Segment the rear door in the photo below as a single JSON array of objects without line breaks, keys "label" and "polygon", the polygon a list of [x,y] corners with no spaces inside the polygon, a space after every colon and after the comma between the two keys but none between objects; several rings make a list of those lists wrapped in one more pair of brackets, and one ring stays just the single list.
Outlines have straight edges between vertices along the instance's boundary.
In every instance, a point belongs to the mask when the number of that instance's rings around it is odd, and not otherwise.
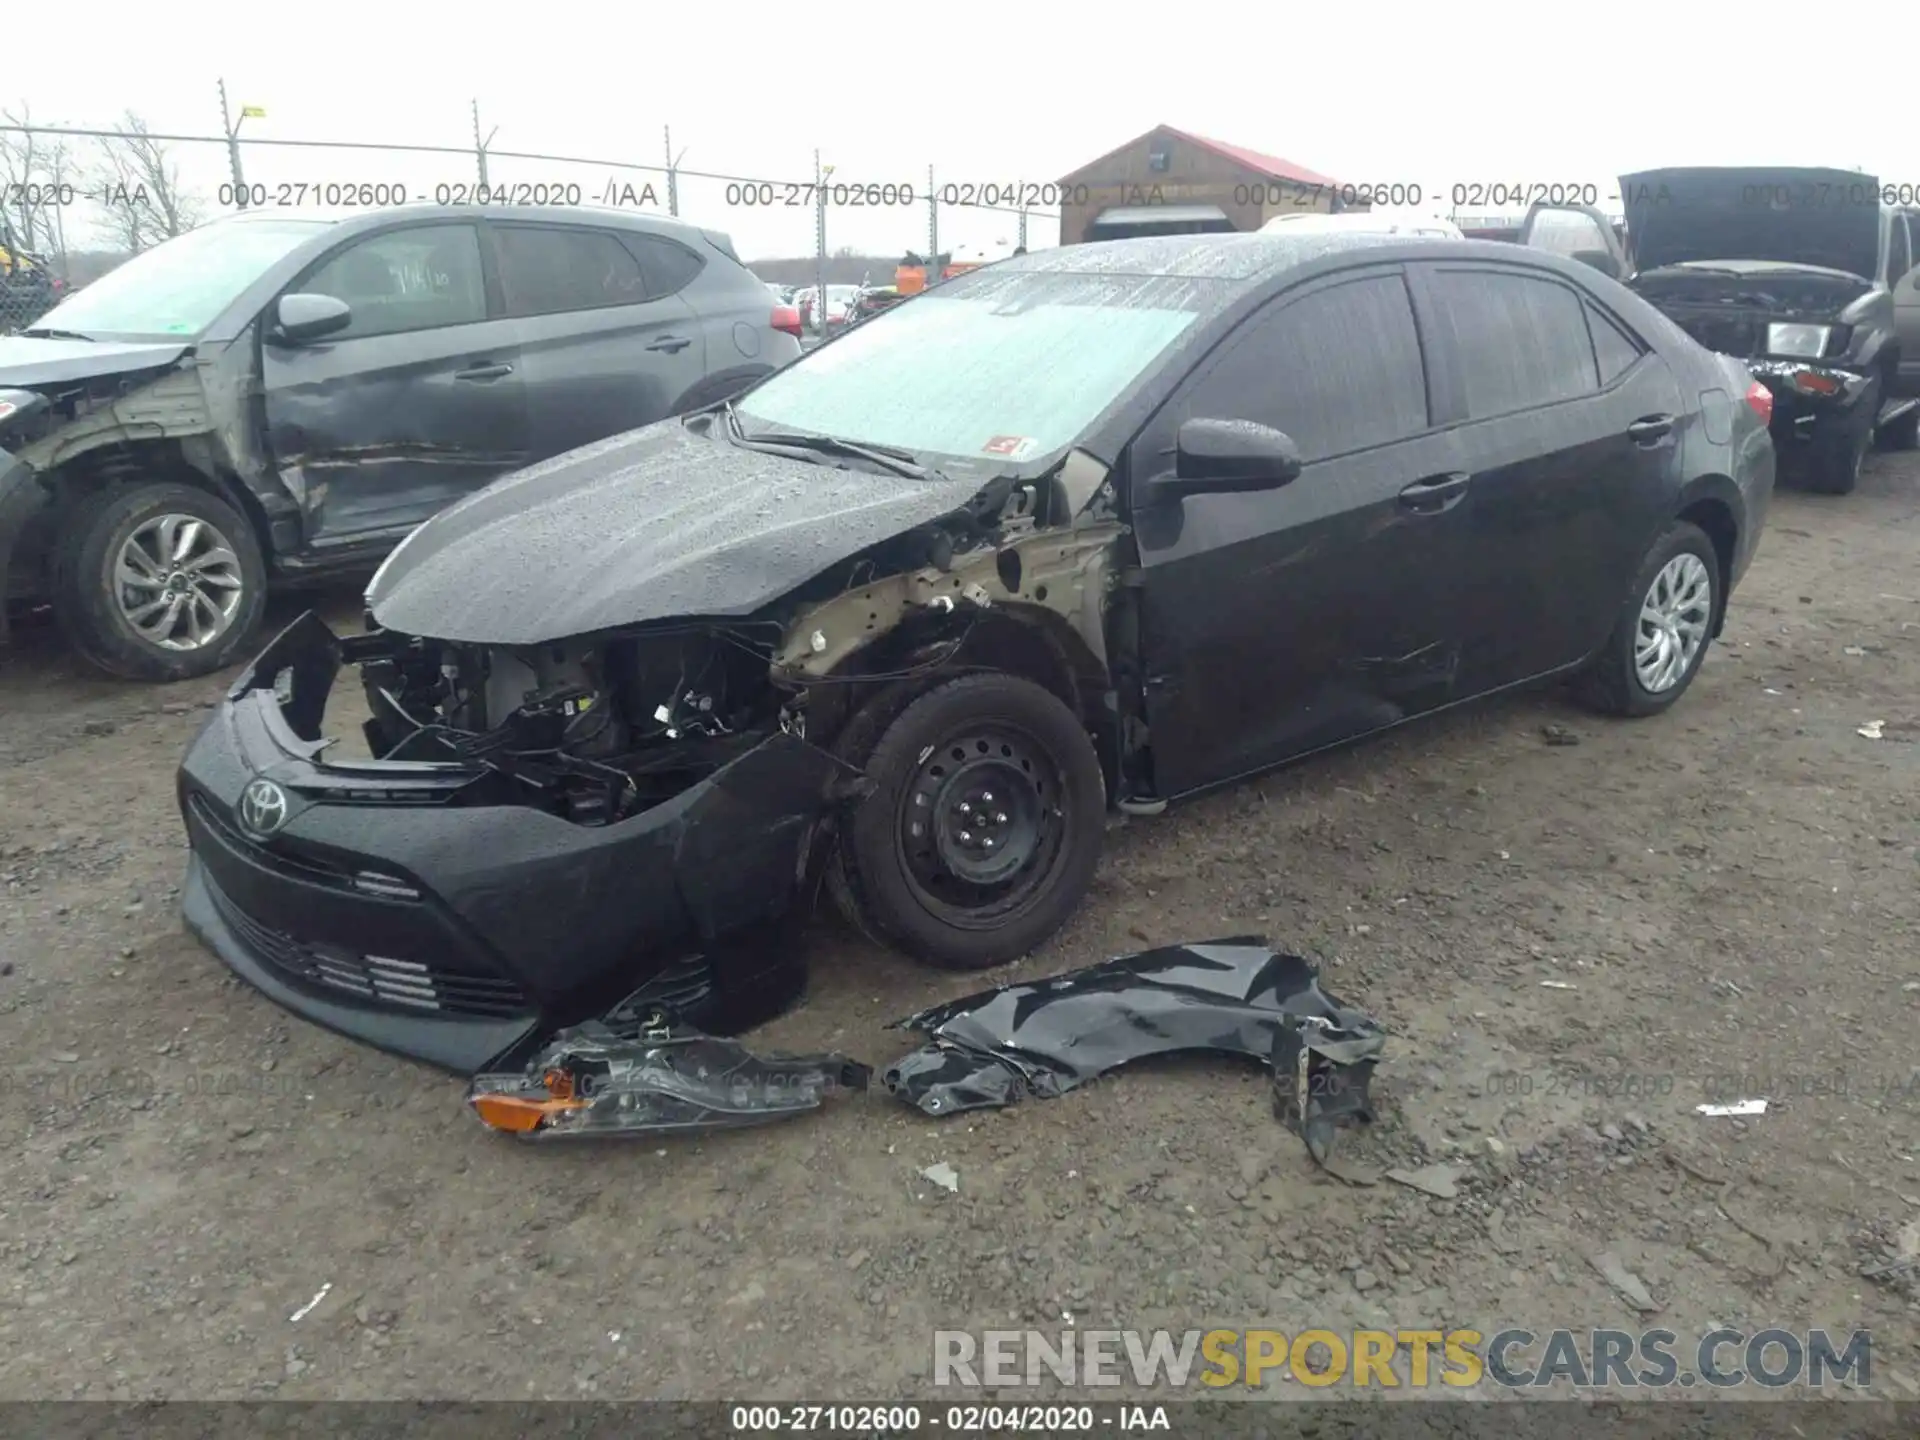
[{"label": "rear door", "polygon": [[[687,281],[670,266],[644,263],[653,253],[635,242],[654,239],[617,229],[548,222],[507,223],[489,222],[507,315],[518,321],[534,455],[540,459],[665,418],[706,373],[706,344],[695,314],[677,292]],[[699,260],[683,247],[661,241],[686,256],[679,270],[697,272]]]},{"label": "rear door", "polygon": [[270,315],[262,339],[263,415],[276,467],[304,509],[309,543],[350,541],[422,522],[451,501],[526,463],[530,436],[514,325],[491,308],[478,226],[454,220],[399,227],[352,238],[289,286],[286,293],[321,293],[345,301],[353,311],[350,326],[317,342],[288,346],[272,338]]},{"label": "rear door", "polygon": [[1630,270],[1627,252],[1610,219],[1592,206],[1538,202],[1530,207],[1518,238],[1520,244],[1584,262],[1616,279],[1624,279]]},{"label": "rear door", "polygon": [[1920,262],[1920,212],[1905,209],[1893,217],[1888,278],[1894,301],[1896,330],[1900,349],[1900,359],[1896,392],[1905,397],[1920,396]]},{"label": "rear door", "polygon": [[1684,400],[1678,381],[1656,351],[1578,286],[1540,269],[1475,262],[1424,261],[1409,266],[1410,278],[1434,319],[1432,352],[1441,419],[1455,421],[1461,468],[1471,476],[1466,564],[1450,604],[1459,613],[1465,634],[1462,689],[1482,692],[1541,675],[1579,660],[1604,640],[1659,518],[1671,514],[1679,489],[1678,458],[1684,429],[1698,422],[1698,405]]},{"label": "rear door", "polygon": [[[1215,349],[1130,445],[1126,464],[1143,578],[1144,693],[1158,794],[1175,796],[1356,736],[1456,699],[1457,613],[1447,600],[1459,578],[1464,493],[1453,441],[1432,422],[1418,326],[1401,269],[1370,266],[1280,297],[1245,321]],[[1152,480],[1173,468],[1179,425],[1192,417],[1251,420],[1283,430],[1299,445],[1305,468],[1292,484],[1261,492],[1156,498]]]}]

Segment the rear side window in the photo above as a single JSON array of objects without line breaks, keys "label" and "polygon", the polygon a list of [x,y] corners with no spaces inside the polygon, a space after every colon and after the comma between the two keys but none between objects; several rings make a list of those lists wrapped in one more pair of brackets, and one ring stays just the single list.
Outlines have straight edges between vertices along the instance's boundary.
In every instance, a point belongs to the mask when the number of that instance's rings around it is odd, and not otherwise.
[{"label": "rear side window", "polygon": [[507,315],[521,317],[641,303],[647,298],[640,267],[613,234],[597,229],[500,224],[492,226]]},{"label": "rear side window", "polygon": [[1599,369],[1599,380],[1602,387],[1609,385],[1635,363],[1642,353],[1641,347],[1610,318],[1590,304],[1585,308]]},{"label": "rear side window", "polygon": [[646,234],[629,232],[621,236],[625,246],[636,258],[645,277],[649,296],[659,298],[674,294],[687,286],[704,268],[705,261],[692,251],[672,241]]},{"label": "rear side window", "polygon": [[460,224],[416,227],[383,232],[349,245],[297,286],[301,292],[328,295],[347,303],[352,312],[350,325],[334,337],[341,340],[402,333],[485,320],[487,311],[478,235],[474,226]]},{"label": "rear side window", "polygon": [[1577,398],[1599,389],[1598,367],[1579,296],[1571,288],[1551,280],[1505,272],[1437,269],[1429,275],[1438,326],[1461,370],[1469,417],[1483,419]]},{"label": "rear side window", "polygon": [[1267,310],[1250,321],[1194,389],[1185,413],[1221,419],[1247,419],[1279,429],[1295,440],[1306,463],[1411,437],[1429,428],[1424,366],[1407,289],[1397,274],[1338,283]]}]

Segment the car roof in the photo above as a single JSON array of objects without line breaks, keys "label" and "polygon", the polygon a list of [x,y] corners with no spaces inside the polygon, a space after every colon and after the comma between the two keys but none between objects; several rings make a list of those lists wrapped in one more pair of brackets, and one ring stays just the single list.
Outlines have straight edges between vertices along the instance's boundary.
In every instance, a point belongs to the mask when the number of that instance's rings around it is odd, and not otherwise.
[{"label": "car roof", "polygon": [[418,221],[484,218],[506,221],[589,224],[664,234],[690,241],[720,232],[656,212],[600,206],[476,205],[413,204],[396,206],[357,208],[253,208],[220,218],[212,225],[235,225],[272,221],[292,221],[337,228],[346,232],[374,228],[397,221]]},{"label": "car roof", "polygon": [[1077,244],[1010,257],[979,273],[997,275],[1016,273],[1128,276],[1220,280],[1238,288],[1253,288],[1319,262],[1344,255],[1377,252],[1382,263],[1413,259],[1426,260],[1457,258],[1524,262],[1566,274],[1598,274],[1541,250],[1497,242],[1371,232],[1321,230],[1314,226],[1303,232],[1286,230],[1144,237]]}]

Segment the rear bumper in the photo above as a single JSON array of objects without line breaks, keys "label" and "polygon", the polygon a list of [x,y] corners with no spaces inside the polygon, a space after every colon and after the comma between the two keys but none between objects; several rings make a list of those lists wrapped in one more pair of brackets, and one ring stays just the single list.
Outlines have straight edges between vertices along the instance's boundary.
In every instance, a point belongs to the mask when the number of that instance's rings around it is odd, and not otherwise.
[{"label": "rear bumper", "polygon": [[[778,731],[670,801],[613,825],[586,828],[527,805],[485,802],[493,776],[478,767],[433,763],[322,760],[321,718],[342,658],[338,639],[311,614],[278,637],[211,715],[178,770],[178,797],[192,850],[183,905],[186,924],[240,976],[291,1011],[372,1045],[467,1074],[522,1037],[595,1018],[648,982],[697,974],[702,1002],[791,989],[800,959],[787,934],[818,822],[864,778],[817,747]],[[241,799],[256,780],[275,786],[265,810],[246,811]],[[291,699],[276,698],[276,676],[291,679]]]}]

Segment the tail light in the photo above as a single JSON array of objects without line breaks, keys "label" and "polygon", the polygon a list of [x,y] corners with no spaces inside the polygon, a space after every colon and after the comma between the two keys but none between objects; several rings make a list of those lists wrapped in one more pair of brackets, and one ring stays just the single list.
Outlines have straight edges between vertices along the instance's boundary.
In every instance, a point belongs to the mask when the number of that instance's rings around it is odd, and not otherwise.
[{"label": "tail light", "polygon": [[802,327],[800,313],[796,307],[780,304],[772,309],[771,325],[773,329],[790,335],[797,339],[802,338]]},{"label": "tail light", "polygon": [[1756,380],[1751,382],[1745,396],[1746,402],[1764,424],[1770,424],[1773,410],[1773,396],[1765,385]]}]

